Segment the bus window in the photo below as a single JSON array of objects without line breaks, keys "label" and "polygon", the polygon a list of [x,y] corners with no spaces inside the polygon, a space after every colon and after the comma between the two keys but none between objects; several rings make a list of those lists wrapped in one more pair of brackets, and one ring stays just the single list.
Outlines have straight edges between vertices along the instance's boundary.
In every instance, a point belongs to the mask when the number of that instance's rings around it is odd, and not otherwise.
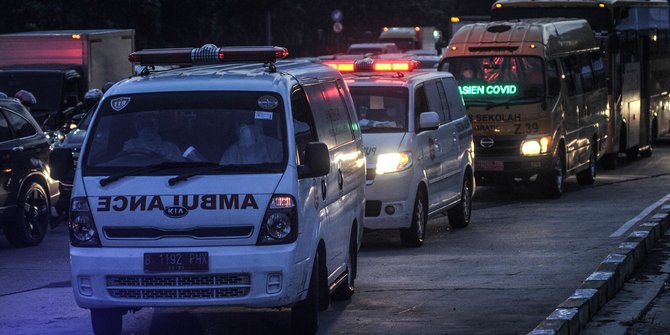
[{"label": "bus window", "polygon": [[584,92],[588,92],[594,90],[595,86],[594,82],[593,73],[588,55],[584,54],[585,55],[579,55],[578,58],[580,70],[580,74],[582,79],[583,87]]},{"label": "bus window", "polygon": [[602,88],[606,87],[606,79],[604,63],[602,58],[600,54],[595,52],[590,55],[591,66],[593,70],[593,76],[595,84],[597,88]]}]

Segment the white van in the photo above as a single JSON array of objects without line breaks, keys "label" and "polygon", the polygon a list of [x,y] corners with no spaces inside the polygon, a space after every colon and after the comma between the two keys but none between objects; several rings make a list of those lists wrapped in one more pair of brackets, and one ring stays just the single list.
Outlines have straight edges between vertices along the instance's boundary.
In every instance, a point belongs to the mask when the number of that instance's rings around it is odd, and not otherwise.
[{"label": "white van", "polygon": [[[425,237],[427,219],[431,217],[448,214],[451,227],[459,228],[469,225],[471,213],[471,200],[475,190],[472,128],[454,77],[447,72],[412,72],[417,65],[415,61],[404,59],[366,59],[356,62],[345,76],[356,108],[364,142],[367,164],[365,227],[371,229],[400,229],[401,243],[407,247],[418,247],[422,245]],[[340,70],[348,68],[333,61],[329,65]]]},{"label": "white van", "polygon": [[[290,307],[293,331],[314,333],[318,326],[317,311],[328,307],[329,298],[346,299],[353,295],[358,251],[362,238],[364,207],[365,163],[361,135],[349,92],[339,72],[321,64],[274,61],[287,55],[286,49],[275,47],[238,47],[218,48],[208,45],[201,48],[148,50],[132,53],[129,59],[142,65],[181,63],[187,67],[157,72],[149,65],[140,75],[116,84],[106,93],[94,115],[75,171],[69,227],[72,284],[77,305],[90,309],[94,333],[120,333],[123,313],[144,307],[209,306]],[[52,175],[65,174],[72,156],[66,148],[53,151]]]}]

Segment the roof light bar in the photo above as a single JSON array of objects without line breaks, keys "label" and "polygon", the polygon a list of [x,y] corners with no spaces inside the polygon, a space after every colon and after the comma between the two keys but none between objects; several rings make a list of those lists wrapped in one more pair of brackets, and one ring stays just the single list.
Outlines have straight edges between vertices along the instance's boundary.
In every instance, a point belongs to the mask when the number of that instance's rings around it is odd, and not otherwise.
[{"label": "roof light bar", "polygon": [[140,63],[140,65],[178,65],[207,64],[233,62],[268,62],[273,63],[278,59],[282,59],[288,57],[288,50],[282,47],[270,46],[238,47],[217,47],[211,44],[208,44],[200,48],[179,48],[151,49],[143,50],[131,53],[128,57],[129,61],[133,63]]},{"label": "roof light bar", "polygon": [[409,59],[382,59],[384,60],[376,59],[366,58],[348,62],[338,62],[334,61],[328,62],[323,62],[324,64],[332,67],[341,72],[409,72],[419,67],[420,61]]},{"label": "roof light bar", "polygon": [[327,62],[323,62],[323,64],[327,65],[341,72],[353,72],[354,70],[354,61],[345,62],[339,61],[325,61]]}]

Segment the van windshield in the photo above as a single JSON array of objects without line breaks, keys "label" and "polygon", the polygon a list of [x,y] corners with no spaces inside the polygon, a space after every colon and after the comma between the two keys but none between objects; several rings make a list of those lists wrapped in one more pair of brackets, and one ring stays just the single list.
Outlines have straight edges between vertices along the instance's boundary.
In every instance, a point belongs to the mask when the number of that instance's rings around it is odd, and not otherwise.
[{"label": "van windshield", "polygon": [[407,132],[408,89],[404,87],[361,87],[363,86],[353,87],[349,87],[356,109],[360,126],[363,133]]},{"label": "van windshield", "polygon": [[517,104],[533,102],[542,99],[545,95],[545,86],[543,62],[541,58],[528,56],[485,56],[481,57],[464,57],[448,59],[448,71],[452,73],[459,82],[459,90],[464,99],[466,105],[473,105],[486,106],[503,103]]},{"label": "van windshield", "polygon": [[[83,174],[92,175],[105,175],[122,173],[144,167],[173,162],[194,164],[173,164],[180,167],[222,166],[218,173],[264,173],[282,172],[286,162],[286,135],[282,99],[276,93],[250,92],[163,92],[155,93],[112,96],[102,101],[91,126],[82,163]],[[157,173],[174,174],[174,170],[162,170]]]}]

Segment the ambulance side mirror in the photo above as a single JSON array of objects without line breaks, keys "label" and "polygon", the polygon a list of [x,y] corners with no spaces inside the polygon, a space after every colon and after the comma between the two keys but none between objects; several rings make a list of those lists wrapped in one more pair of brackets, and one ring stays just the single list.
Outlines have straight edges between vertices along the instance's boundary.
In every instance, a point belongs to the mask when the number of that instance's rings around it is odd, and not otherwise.
[{"label": "ambulance side mirror", "polygon": [[54,148],[50,154],[49,160],[50,174],[51,178],[56,180],[63,181],[71,182],[72,177],[72,173],[74,169],[74,162],[72,154],[72,150],[68,148]]},{"label": "ambulance side mirror", "polygon": [[435,112],[424,112],[419,115],[419,127],[418,132],[429,130],[434,130],[438,128],[440,122],[438,114]]},{"label": "ambulance side mirror", "polygon": [[309,142],[305,148],[304,161],[302,165],[298,166],[298,176],[300,179],[324,176],[330,172],[330,156],[326,144],[319,142]]}]

